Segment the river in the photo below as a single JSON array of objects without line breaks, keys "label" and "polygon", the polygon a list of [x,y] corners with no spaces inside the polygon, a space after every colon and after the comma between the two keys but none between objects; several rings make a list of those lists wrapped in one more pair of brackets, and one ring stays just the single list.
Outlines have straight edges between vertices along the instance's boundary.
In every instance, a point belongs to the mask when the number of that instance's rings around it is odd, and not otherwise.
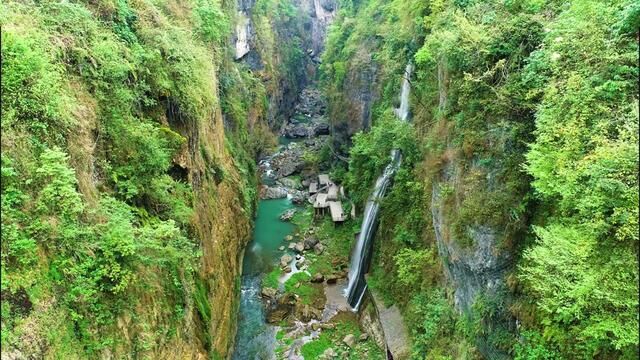
[{"label": "river", "polygon": [[281,221],[279,217],[283,212],[294,207],[289,199],[260,200],[252,239],[245,251],[241,284],[241,294],[235,350],[233,356],[233,360],[260,360],[275,359],[275,341],[276,327],[266,324],[263,304],[260,297],[262,277],[276,266],[279,258],[284,252],[277,250],[280,246],[285,245],[285,236],[291,234],[294,229],[294,225],[288,222]]}]

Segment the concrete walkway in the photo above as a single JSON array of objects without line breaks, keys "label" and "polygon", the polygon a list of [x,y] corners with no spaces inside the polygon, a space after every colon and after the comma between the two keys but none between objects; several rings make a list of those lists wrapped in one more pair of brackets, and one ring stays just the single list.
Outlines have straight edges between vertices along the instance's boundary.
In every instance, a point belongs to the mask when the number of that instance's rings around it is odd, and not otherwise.
[{"label": "concrete walkway", "polygon": [[408,333],[401,314],[398,308],[395,304],[390,307],[385,307],[383,302],[379,295],[369,289],[374,300],[374,304],[378,312],[380,322],[382,326],[387,346],[392,355],[394,360],[399,360],[408,359],[410,355],[410,351],[411,347]]}]

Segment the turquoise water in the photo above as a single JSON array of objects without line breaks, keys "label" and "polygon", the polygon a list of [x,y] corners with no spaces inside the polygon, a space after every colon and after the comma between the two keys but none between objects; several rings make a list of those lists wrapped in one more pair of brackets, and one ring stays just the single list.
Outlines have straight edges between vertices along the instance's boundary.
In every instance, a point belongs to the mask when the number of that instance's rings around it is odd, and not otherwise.
[{"label": "turquoise water", "polygon": [[289,199],[264,200],[260,201],[252,240],[246,247],[243,263],[243,273],[241,283],[241,294],[235,350],[233,356],[233,360],[260,360],[273,359],[275,351],[275,327],[266,324],[264,310],[260,296],[260,285],[262,277],[276,265],[283,252],[278,250],[280,246],[285,245],[284,237],[293,232],[294,227],[291,223],[279,221],[279,216],[285,211],[294,207]]},{"label": "turquoise water", "polygon": [[278,139],[278,144],[281,145],[285,146],[291,143],[300,142],[306,140],[306,138],[296,138],[292,139],[284,137],[285,136],[280,136]]}]

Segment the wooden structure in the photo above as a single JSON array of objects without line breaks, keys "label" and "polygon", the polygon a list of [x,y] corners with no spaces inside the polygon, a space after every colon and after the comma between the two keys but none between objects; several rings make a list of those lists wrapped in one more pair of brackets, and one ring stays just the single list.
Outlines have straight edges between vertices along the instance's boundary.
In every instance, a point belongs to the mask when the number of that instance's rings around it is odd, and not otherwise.
[{"label": "wooden structure", "polygon": [[313,206],[315,215],[318,216],[324,215],[326,213],[326,209],[329,207],[329,203],[327,201],[327,194],[321,193],[319,193],[316,197],[316,199]]},{"label": "wooden structure", "polygon": [[346,216],[344,213],[341,202],[339,201],[330,201],[329,204],[330,211],[333,223],[340,223],[345,221],[346,220]]},{"label": "wooden structure", "polygon": [[328,175],[326,174],[320,174],[319,176],[318,174],[319,186],[321,187],[325,186],[330,185],[331,182]]},{"label": "wooden structure", "polygon": [[331,215],[332,221],[336,224],[344,222],[347,218],[349,214],[345,214],[340,199],[344,198],[344,188],[333,183],[327,174],[319,174],[317,181],[310,182],[309,187],[309,202],[313,204],[314,210],[314,215],[317,217],[324,216],[328,211]]},{"label": "wooden structure", "polygon": [[329,186],[329,187],[327,195],[327,200],[332,201],[337,201],[338,199],[338,186],[334,184],[333,184]]}]

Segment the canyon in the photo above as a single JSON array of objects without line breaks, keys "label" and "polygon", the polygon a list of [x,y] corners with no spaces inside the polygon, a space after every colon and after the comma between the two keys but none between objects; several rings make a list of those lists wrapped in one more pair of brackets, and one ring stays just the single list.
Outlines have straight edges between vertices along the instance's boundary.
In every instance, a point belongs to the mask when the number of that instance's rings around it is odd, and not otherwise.
[{"label": "canyon", "polygon": [[638,357],[638,139],[637,48],[639,9],[633,1],[576,0],[563,4],[552,1],[276,0],[8,1],[2,4],[2,359],[397,359],[632,359]]}]

